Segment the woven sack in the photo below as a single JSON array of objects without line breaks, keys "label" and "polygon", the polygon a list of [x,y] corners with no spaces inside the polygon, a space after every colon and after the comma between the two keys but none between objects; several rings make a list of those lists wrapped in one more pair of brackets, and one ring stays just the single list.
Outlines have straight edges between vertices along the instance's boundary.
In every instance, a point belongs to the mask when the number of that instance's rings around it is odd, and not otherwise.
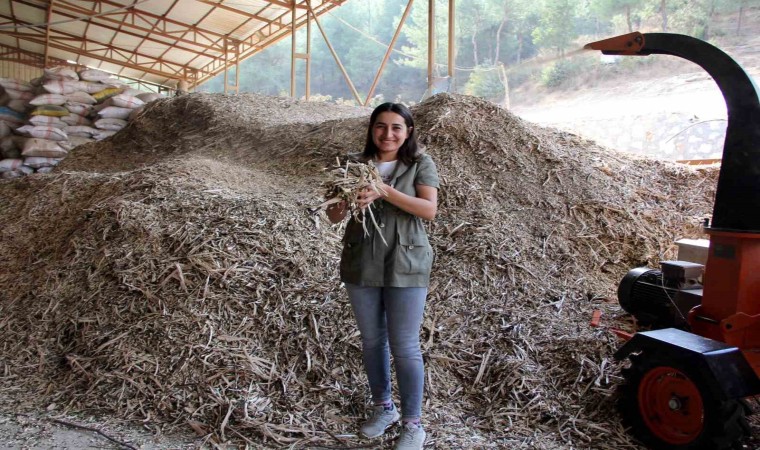
[{"label": "woven sack", "polygon": [[24,165],[37,169],[43,167],[52,167],[58,164],[63,158],[34,157],[26,157],[24,160]]},{"label": "woven sack", "polygon": [[29,118],[29,122],[34,125],[47,125],[62,128],[67,125],[58,117],[40,115],[36,115]]},{"label": "woven sack", "polygon": [[115,131],[119,131],[127,125],[127,121],[122,119],[110,118],[101,118],[103,119],[96,120],[94,124],[96,128],[100,130]]},{"label": "woven sack", "polygon": [[117,107],[129,108],[132,109],[140,106],[144,106],[145,102],[135,96],[128,95],[124,93],[115,96],[110,99],[113,105]]},{"label": "woven sack", "polygon": [[30,105],[38,106],[47,105],[53,105],[60,106],[64,104],[67,100],[65,96],[60,94],[54,93],[49,93],[36,96],[31,100],[29,102]]},{"label": "woven sack", "polygon": [[67,151],[58,145],[55,141],[44,139],[32,138],[27,141],[21,153],[25,157],[63,158],[67,155]]},{"label": "woven sack", "polygon": [[43,106],[38,106],[30,112],[30,116],[36,116],[38,115],[54,117],[62,117],[71,113],[65,107],[52,105],[41,105]]},{"label": "woven sack", "polygon": [[8,171],[17,170],[23,163],[23,159],[2,159],[0,162],[0,172],[4,172]]}]

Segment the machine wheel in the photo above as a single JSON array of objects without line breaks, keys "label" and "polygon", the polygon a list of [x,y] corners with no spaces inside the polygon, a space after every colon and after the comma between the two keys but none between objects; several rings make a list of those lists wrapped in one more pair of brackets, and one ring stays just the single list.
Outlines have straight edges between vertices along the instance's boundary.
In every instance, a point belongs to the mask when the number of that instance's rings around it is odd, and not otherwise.
[{"label": "machine wheel", "polygon": [[728,448],[741,439],[748,429],[744,408],[738,399],[720,400],[711,395],[708,378],[699,373],[695,368],[684,363],[642,353],[631,355],[631,367],[623,370],[626,383],[621,385],[618,408],[625,424],[636,438],[653,449],[704,450],[718,450]]}]

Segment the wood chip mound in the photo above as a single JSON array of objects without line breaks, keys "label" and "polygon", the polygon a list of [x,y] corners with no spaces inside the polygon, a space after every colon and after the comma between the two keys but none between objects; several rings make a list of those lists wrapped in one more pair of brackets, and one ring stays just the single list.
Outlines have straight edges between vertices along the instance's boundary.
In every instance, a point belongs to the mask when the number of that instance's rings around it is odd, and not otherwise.
[{"label": "wood chip mound", "polygon": [[[323,201],[324,168],[345,154],[362,150],[370,110],[251,95],[194,94],[155,102],[124,130],[110,139],[78,148],[52,174],[0,182],[0,286],[0,389],[14,409],[54,405],[59,410],[109,413],[126,420],[142,421],[157,432],[189,427],[209,440],[265,448],[352,448],[387,444],[397,432],[369,444],[354,435],[369,402],[358,333],[337,273],[342,230],[312,208]],[[621,377],[611,355],[621,342],[604,327],[632,328],[632,322],[617,305],[613,294],[621,277],[631,268],[674,257],[674,239],[701,236],[700,221],[710,214],[718,170],[692,168],[615,152],[567,133],[536,127],[491,104],[470,97],[441,94],[412,108],[423,143],[437,164],[442,182],[438,217],[428,228],[437,255],[421,337],[427,373],[423,412],[431,446],[435,448],[635,448],[614,410],[614,390]],[[593,310],[603,310],[602,328],[589,327]]]}]

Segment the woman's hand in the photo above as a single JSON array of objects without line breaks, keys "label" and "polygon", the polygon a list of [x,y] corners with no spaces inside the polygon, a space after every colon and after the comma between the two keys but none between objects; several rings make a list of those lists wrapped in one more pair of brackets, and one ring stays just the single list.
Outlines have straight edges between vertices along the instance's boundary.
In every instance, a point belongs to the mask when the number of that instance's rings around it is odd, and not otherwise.
[{"label": "woman's hand", "polygon": [[[362,210],[379,198],[386,197],[389,187],[383,183],[381,183],[376,185],[376,190],[368,187],[359,192],[357,196],[357,201],[358,205]],[[383,192],[387,193],[384,196]]]},{"label": "woman's hand", "polygon": [[384,200],[409,213],[426,220],[433,220],[437,212],[437,188],[424,185],[415,185],[416,195],[412,196],[403,193],[384,183],[377,185],[377,191],[371,188],[367,188],[361,191],[357,197],[357,203],[363,209],[379,198],[383,198]]}]

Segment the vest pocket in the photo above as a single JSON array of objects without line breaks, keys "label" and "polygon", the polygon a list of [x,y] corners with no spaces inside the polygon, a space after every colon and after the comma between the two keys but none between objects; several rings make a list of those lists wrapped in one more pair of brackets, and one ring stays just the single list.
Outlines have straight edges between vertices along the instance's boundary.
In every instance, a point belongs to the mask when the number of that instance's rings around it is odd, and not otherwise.
[{"label": "vest pocket", "polygon": [[408,274],[416,274],[429,273],[432,263],[432,250],[425,234],[411,234],[398,237],[397,259],[398,269],[399,273]]},{"label": "vest pocket", "polygon": [[347,235],[342,250],[340,264],[340,268],[341,278],[347,278],[351,280],[357,279],[361,276],[363,235]]}]

